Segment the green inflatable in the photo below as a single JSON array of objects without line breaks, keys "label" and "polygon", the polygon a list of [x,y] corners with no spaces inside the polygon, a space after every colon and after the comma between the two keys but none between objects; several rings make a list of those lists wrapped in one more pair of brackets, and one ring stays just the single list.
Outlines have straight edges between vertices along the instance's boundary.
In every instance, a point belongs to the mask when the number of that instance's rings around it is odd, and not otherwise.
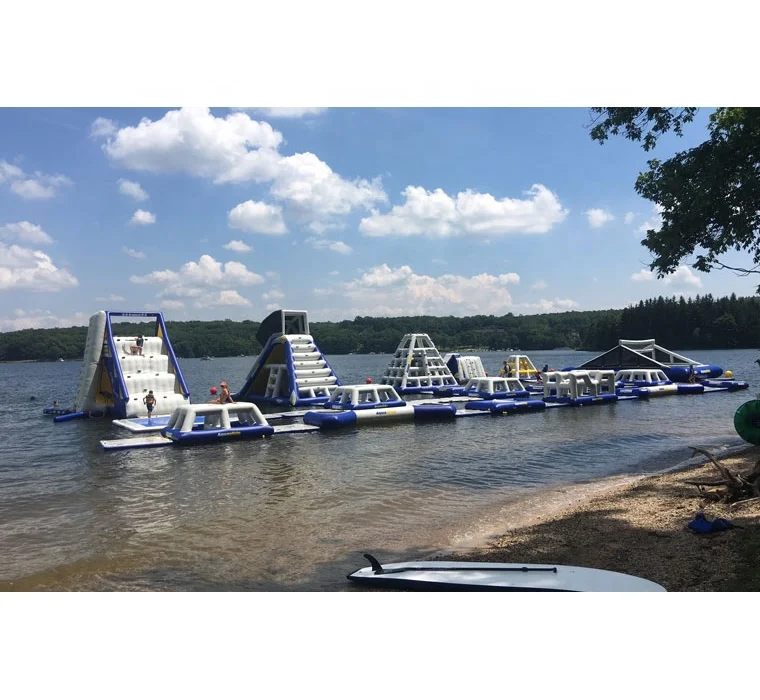
[{"label": "green inflatable", "polygon": [[738,408],[734,417],[734,425],[737,432],[745,441],[755,445],[760,445],[760,400],[752,400],[745,403]]}]

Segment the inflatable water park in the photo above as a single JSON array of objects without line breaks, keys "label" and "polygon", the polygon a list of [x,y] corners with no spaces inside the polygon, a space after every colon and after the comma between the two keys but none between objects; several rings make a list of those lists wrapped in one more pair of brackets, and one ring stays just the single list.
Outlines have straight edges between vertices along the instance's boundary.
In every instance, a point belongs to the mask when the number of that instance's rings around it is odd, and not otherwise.
[{"label": "inflatable water park", "polygon": [[[161,312],[96,312],[90,319],[81,371],[72,407],[64,408],[56,404],[43,410],[57,422],[93,417],[110,417],[114,426],[132,433],[131,437],[99,441],[105,450],[211,443],[234,440],[266,439],[287,434],[393,424],[403,421],[426,423],[478,416],[514,415],[565,407],[583,407],[630,400],[742,390],[750,386],[718,366],[705,364],[657,345],[655,340],[620,340],[615,347],[575,367],[538,370],[527,355],[511,354],[503,363],[499,376],[488,376],[479,357],[450,353],[443,357],[427,333],[405,333],[378,383],[344,385],[310,333],[307,311],[279,309],[263,320],[256,336],[262,347],[240,390],[223,403],[219,399],[193,404]],[[760,399],[743,405],[735,415],[736,430],[744,439],[760,445]],[[132,338],[114,334],[114,319],[152,323],[152,334]],[[283,406],[281,413],[261,413],[262,406]]]}]

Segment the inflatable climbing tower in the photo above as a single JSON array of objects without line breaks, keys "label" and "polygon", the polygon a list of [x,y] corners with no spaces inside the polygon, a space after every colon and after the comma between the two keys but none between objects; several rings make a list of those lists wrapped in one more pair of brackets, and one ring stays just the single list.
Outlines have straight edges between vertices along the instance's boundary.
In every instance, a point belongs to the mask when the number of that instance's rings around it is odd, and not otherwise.
[{"label": "inflatable climbing tower", "polygon": [[[102,413],[117,418],[131,418],[148,416],[143,399],[150,390],[156,398],[155,415],[171,414],[175,408],[190,402],[190,395],[169,338],[161,312],[124,312],[98,311],[90,319],[83,362],[72,414],[56,417],[62,419]],[[137,348],[135,336],[119,336],[114,334],[112,321],[116,318],[123,318],[132,322],[150,320],[154,322],[152,335],[144,335],[142,352]]]},{"label": "inflatable climbing tower", "polygon": [[278,310],[271,314],[262,322],[256,337],[263,347],[248,375],[241,391],[234,395],[235,400],[269,403],[294,406],[319,404],[328,401],[333,388],[342,384],[309,333],[307,311]]},{"label": "inflatable climbing tower", "polygon": [[447,366],[433,342],[427,334],[412,333],[404,335],[394,355],[383,376],[381,383],[393,386],[400,394],[423,393],[432,393],[439,387],[458,386],[458,382],[453,375],[451,369]]}]

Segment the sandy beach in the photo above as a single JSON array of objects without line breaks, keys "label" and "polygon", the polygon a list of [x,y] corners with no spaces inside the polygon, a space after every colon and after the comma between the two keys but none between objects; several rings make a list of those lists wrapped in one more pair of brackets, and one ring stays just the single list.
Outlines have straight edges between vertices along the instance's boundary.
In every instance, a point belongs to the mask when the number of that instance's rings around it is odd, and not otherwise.
[{"label": "sandy beach", "polygon": [[[608,569],[646,578],[661,584],[669,591],[760,591],[760,500],[734,504],[719,504],[706,501],[695,486],[684,482],[718,476],[717,469],[706,461],[659,475],[645,477],[591,492],[587,497],[545,514],[530,524],[505,525],[504,531],[479,547],[464,553],[452,553],[447,559],[502,562],[551,563]],[[699,510],[709,519],[724,518],[736,525],[736,529],[705,535],[694,534],[687,526]],[[719,462],[733,471],[750,472],[760,457],[760,447],[749,447],[743,451],[719,458]]]}]

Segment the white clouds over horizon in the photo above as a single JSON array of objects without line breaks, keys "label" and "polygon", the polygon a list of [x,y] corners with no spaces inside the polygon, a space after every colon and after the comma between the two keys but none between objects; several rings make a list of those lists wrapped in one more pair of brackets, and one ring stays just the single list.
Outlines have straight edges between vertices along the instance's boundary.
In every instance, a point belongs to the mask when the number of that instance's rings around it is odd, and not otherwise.
[{"label": "white clouds over horizon", "polygon": [[503,314],[513,308],[513,300],[506,286],[519,283],[520,279],[516,272],[497,275],[481,274],[470,277],[448,274],[437,277],[416,274],[408,264],[394,269],[384,263],[362,273],[359,277],[344,283],[313,290],[321,297],[337,296],[347,301],[348,307],[341,310],[334,308],[324,311],[338,320],[359,315],[386,316],[448,314],[459,316],[478,314]]},{"label": "white clouds over horizon", "polygon": [[395,206],[385,215],[374,209],[371,215],[361,220],[359,230],[363,235],[377,237],[398,235],[403,236],[421,235],[433,238],[441,238],[463,235],[500,235],[512,233],[539,234],[548,232],[554,225],[564,220],[569,212],[563,208],[555,194],[543,185],[535,183],[526,193],[527,199],[494,198],[491,194],[483,194],[467,190],[452,197],[439,188],[431,192],[422,187],[408,186],[402,193],[405,199],[404,204]]},{"label": "white clouds over horizon", "polygon": [[83,312],[76,312],[67,316],[57,316],[48,310],[34,309],[27,310],[15,308],[13,317],[7,318],[0,318],[0,332],[7,332],[33,328],[65,328],[77,326],[88,326],[89,316]]},{"label": "white clouds over horizon", "polygon": [[130,282],[139,285],[155,285],[160,288],[157,294],[158,298],[171,297],[178,301],[185,299],[194,299],[196,308],[203,308],[219,306],[238,306],[250,304],[232,287],[247,286],[261,284],[265,281],[263,276],[251,271],[243,264],[235,261],[221,263],[209,255],[202,255],[197,262],[190,261],[182,265],[178,271],[167,269],[154,271],[145,275],[131,275]]},{"label": "white clouds over horizon", "polygon": [[676,288],[700,288],[704,287],[702,277],[695,273],[687,265],[680,265],[673,273],[665,276],[664,278],[658,279],[655,272],[647,269],[642,269],[638,272],[631,274],[631,280],[639,282],[656,282]]}]

